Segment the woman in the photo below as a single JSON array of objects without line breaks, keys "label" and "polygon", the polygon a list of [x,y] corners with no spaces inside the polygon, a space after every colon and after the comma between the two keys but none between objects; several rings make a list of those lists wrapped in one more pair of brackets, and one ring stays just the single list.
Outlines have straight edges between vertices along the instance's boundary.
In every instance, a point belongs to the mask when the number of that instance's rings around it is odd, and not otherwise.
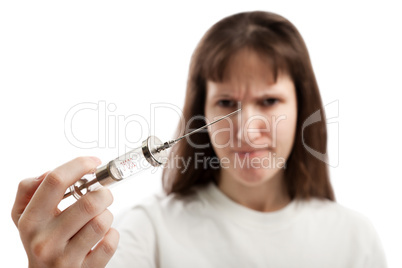
[{"label": "woman", "polygon": [[[119,248],[110,263],[111,267],[384,267],[386,263],[379,239],[373,227],[366,218],[335,203],[325,159],[318,159],[305,150],[306,144],[318,152],[326,152],[326,127],[324,119],[303,129],[303,124],[309,116],[323,109],[319,92],[306,47],[296,28],[283,17],[268,12],[251,12],[233,15],[218,22],[204,36],[193,55],[190,70],[183,116],[191,130],[242,107],[241,113],[210,127],[208,131],[196,134],[189,140],[179,143],[171,152],[170,163],[163,173],[163,180],[166,194],[153,197],[130,211],[121,224]],[[31,265],[59,267],[104,266],[114,253],[118,239],[118,233],[110,227],[112,215],[105,209],[111,202],[110,193],[105,189],[90,193],[64,212],[56,211],[57,204],[67,187],[98,164],[96,159],[82,158],[69,162],[37,180],[27,180],[21,183],[13,211],[13,218],[20,232]],[[179,157],[189,163],[186,168],[174,166],[173,159]],[[40,187],[32,198],[26,198],[34,193],[40,183]],[[99,244],[91,251],[92,246],[100,240]],[[199,120],[200,114],[206,120]]]}]

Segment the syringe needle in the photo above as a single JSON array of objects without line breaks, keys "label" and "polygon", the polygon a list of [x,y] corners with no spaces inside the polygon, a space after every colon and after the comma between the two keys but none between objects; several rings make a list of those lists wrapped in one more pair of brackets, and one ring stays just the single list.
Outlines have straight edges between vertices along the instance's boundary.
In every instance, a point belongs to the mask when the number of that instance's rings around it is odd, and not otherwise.
[{"label": "syringe needle", "polygon": [[186,137],[196,133],[206,128],[211,125],[216,123],[240,111],[241,109],[241,108],[237,110],[212,122],[203,126],[188,133],[174,140],[174,144],[175,143]]},{"label": "syringe needle", "polygon": [[[69,197],[71,195],[78,199],[89,191],[93,191],[102,186],[107,186],[120,181],[141,171],[139,161],[144,157],[152,166],[156,167],[162,165],[167,155],[163,151],[171,147],[179,141],[188,136],[198,132],[203,129],[224,119],[235,114],[241,110],[241,108],[239,109],[184,135],[176,139],[166,142],[162,144],[162,141],[153,136],[148,137],[142,144],[142,146],[131,151],[109,162],[105,165],[98,168],[95,172],[93,178],[82,178],[69,188],[71,189],[65,194],[63,198]],[[139,160],[133,158],[133,155],[140,155]]]},{"label": "syringe needle", "polygon": [[212,122],[205,125],[186,134],[174,140],[169,141],[158,147],[156,151],[159,152],[163,150],[167,149],[171,147],[179,141],[186,137],[196,133],[208,127],[209,126],[214,124],[222,120],[235,114],[240,111],[241,111],[241,108],[239,108],[239,109],[224,116]]}]

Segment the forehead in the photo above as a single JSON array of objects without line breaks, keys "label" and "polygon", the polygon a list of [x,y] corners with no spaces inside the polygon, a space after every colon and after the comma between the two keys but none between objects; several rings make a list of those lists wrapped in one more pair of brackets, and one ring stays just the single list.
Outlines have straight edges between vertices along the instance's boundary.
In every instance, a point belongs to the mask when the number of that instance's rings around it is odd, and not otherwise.
[{"label": "forehead", "polygon": [[239,97],[255,95],[262,95],[273,92],[278,93],[285,94],[289,91],[294,90],[292,80],[286,73],[279,71],[276,80],[272,66],[269,60],[265,55],[261,55],[249,49],[243,49],[231,57],[224,71],[222,81],[217,81],[207,80],[207,96],[218,95],[234,95]]},{"label": "forehead", "polygon": [[274,79],[273,70],[271,67],[269,59],[264,55],[262,55],[250,49],[245,48],[239,51],[230,58],[226,67],[223,74],[223,82],[230,82],[231,80],[246,79],[251,79],[257,77],[265,77],[268,81],[266,82],[272,82]]}]

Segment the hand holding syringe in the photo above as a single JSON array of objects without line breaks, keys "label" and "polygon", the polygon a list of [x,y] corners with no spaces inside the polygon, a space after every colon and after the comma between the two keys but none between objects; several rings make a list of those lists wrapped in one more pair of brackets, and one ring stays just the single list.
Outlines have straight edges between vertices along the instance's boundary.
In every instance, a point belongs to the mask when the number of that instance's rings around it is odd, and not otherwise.
[{"label": "hand holding syringe", "polygon": [[[197,132],[240,111],[241,108],[210,123],[178,138],[164,143],[156,137],[152,136],[148,137],[142,144],[142,146],[131,151],[111,161],[107,164],[98,168],[89,180],[86,176],[77,181],[74,185],[70,186],[69,191],[64,196],[64,198],[68,197],[72,195],[77,199],[78,199],[89,191],[93,191],[103,186],[108,186],[128,178],[151,166],[157,167],[165,163],[167,156],[166,149],[170,148],[175,144],[184,138]],[[147,162],[147,166],[143,167],[142,161],[145,159]]]},{"label": "hand holding syringe", "polygon": [[[113,215],[107,208],[113,203],[113,197],[109,190],[105,187],[128,178],[149,167],[162,165],[167,159],[167,150],[182,139],[240,111],[238,110],[179,138],[163,143],[158,139],[154,137],[147,138],[140,147],[98,168],[95,173],[90,174],[100,163],[99,159],[86,157],[76,158],[37,178],[24,179],[19,185],[12,211],[12,218],[20,233],[21,239],[27,252],[30,267],[58,267],[57,264],[72,267],[81,267],[85,262],[87,266],[96,267],[104,267],[116,250],[119,237],[118,232],[111,227]],[[74,196],[78,201],[73,204],[68,201],[67,196]],[[66,194],[66,188],[72,184],[70,188]]]}]

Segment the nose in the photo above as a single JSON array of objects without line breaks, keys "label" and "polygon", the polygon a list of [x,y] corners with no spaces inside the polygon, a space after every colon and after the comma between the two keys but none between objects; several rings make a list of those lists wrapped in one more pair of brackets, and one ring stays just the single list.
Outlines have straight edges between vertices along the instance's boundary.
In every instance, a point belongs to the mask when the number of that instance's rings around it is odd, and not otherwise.
[{"label": "nose", "polygon": [[244,105],[242,105],[242,109],[237,118],[237,131],[236,135],[238,143],[238,146],[251,146],[255,147],[258,145],[263,146],[267,146],[267,144],[259,144],[257,141],[263,137],[265,132],[269,132],[269,124],[268,119],[259,112],[255,107]]}]

